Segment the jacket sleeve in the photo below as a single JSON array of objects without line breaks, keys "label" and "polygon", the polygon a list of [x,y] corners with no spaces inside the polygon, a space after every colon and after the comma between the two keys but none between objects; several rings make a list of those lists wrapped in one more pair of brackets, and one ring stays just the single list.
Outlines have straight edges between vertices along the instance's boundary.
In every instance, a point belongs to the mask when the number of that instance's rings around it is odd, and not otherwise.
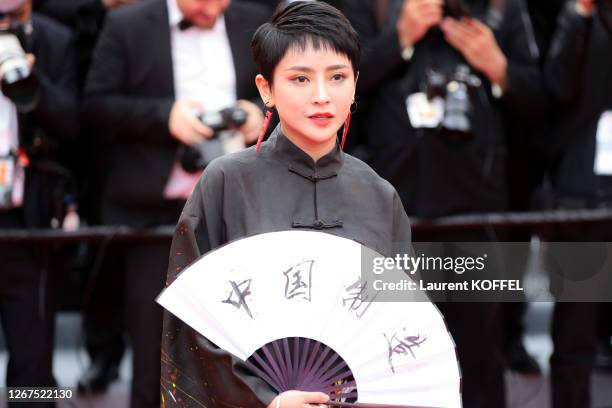
[{"label": "jacket sleeve", "polygon": [[34,7],[35,11],[42,13],[60,21],[67,25],[71,25],[75,22],[79,13],[79,10],[85,7],[91,8],[95,8],[103,12],[104,8],[102,4],[102,0],[39,0],[34,2]]},{"label": "jacket sleeve", "polygon": [[548,91],[557,102],[566,103],[576,98],[580,91],[582,74],[585,63],[591,29],[592,18],[579,15],[575,9],[573,1],[568,1],[565,7],[560,14],[556,31],[552,39],[545,67],[546,86]]},{"label": "jacket sleeve", "polygon": [[394,256],[397,254],[402,255],[406,254],[410,256],[414,256],[414,250],[412,245],[411,226],[408,215],[406,213],[398,193],[394,190],[393,195],[393,219],[392,224],[393,232],[392,236],[393,242],[393,252],[390,256]]},{"label": "jacket sleeve", "polygon": [[88,128],[95,129],[100,136],[113,137],[120,141],[155,143],[171,143],[171,138],[168,122],[174,100],[170,97],[147,97],[130,95],[127,87],[130,64],[141,63],[132,59],[130,55],[126,31],[130,29],[128,20],[119,18],[115,11],[107,14],[106,20],[93,54],[91,67],[85,84],[82,118]]},{"label": "jacket sleeve", "polygon": [[[278,395],[265,382],[255,375],[251,368],[243,361],[216,346],[176,317],[166,311],[164,315],[161,366],[161,390],[162,400],[166,407],[243,407],[264,408]],[[171,284],[182,270],[209,250],[226,243],[224,223],[221,207],[223,192],[223,175],[220,169],[216,168],[213,163],[207,169],[186,205],[177,225],[172,244],[169,264],[167,284]]]},{"label": "jacket sleeve", "polygon": [[52,135],[65,140],[73,139],[78,136],[79,129],[77,97],[76,59],[72,37],[63,42],[64,46],[57,48],[61,55],[55,60],[61,64],[53,68],[52,72],[47,72],[34,65],[33,71],[40,81],[40,91],[38,104],[32,113],[32,116],[36,122]]},{"label": "jacket sleeve", "polygon": [[507,2],[499,40],[501,48],[508,60],[506,89],[501,101],[506,111],[511,117],[513,121],[520,121],[523,125],[540,123],[546,115],[547,103],[539,61],[539,51],[528,10],[523,0]]},{"label": "jacket sleeve", "polygon": [[[401,49],[397,32],[394,23],[384,27],[379,27],[376,18],[375,6],[376,2],[371,0],[353,0],[345,2],[343,10],[360,37],[360,41],[363,45],[363,55],[361,60],[358,84],[360,92],[367,94],[376,90],[379,85],[395,72],[400,71],[405,67],[406,63],[401,57]],[[389,2],[391,8],[393,2]]]}]

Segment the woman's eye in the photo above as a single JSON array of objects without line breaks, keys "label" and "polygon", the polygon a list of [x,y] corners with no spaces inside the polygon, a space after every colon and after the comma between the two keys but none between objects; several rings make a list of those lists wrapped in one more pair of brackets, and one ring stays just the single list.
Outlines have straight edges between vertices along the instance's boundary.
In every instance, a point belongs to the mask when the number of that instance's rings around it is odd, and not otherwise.
[{"label": "woman's eye", "polygon": [[308,80],[308,78],[304,76],[298,76],[294,78],[293,77],[293,81],[299,83],[306,83]]},{"label": "woman's eye", "polygon": [[335,81],[341,81],[345,79],[345,75],[340,73],[332,75],[332,80]]}]

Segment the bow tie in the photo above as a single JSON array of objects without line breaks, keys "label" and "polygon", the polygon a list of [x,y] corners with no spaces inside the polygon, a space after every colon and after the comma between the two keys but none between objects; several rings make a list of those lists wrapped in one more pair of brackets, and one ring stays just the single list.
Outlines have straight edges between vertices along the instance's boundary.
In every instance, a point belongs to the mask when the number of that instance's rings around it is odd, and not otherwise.
[{"label": "bow tie", "polygon": [[178,24],[177,26],[181,32],[188,29],[193,26],[194,26],[193,22],[187,19],[183,18]]}]

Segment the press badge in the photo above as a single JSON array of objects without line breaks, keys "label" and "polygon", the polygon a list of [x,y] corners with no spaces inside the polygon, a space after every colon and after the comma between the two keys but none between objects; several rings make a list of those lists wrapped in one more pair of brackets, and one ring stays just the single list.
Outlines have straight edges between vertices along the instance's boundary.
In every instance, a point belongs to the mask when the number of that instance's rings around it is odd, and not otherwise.
[{"label": "press badge", "polygon": [[597,175],[608,176],[612,175],[612,111],[605,111],[599,120],[596,137],[596,143],[594,167],[594,173]]},{"label": "press badge", "polygon": [[407,111],[412,127],[417,128],[436,128],[441,122],[444,116],[444,100],[440,97],[435,97],[430,101],[425,93],[421,92],[408,96],[406,100]]}]

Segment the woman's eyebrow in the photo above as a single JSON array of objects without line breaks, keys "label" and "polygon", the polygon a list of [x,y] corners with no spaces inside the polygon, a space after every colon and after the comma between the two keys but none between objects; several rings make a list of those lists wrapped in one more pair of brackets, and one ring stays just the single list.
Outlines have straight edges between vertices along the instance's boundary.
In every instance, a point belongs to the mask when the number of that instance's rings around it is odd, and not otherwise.
[{"label": "woman's eyebrow", "polygon": [[286,69],[288,71],[299,71],[310,72],[314,72],[314,69],[304,66],[293,66]]},{"label": "woman's eyebrow", "polygon": [[343,64],[340,64],[336,65],[328,66],[326,70],[332,70],[347,69],[350,67],[348,66]]},{"label": "woman's eyebrow", "polygon": [[[286,71],[296,71],[311,72],[316,71],[312,68],[305,66],[294,66],[286,69],[288,70]],[[327,66],[326,71],[328,71],[341,69],[345,69],[349,68],[349,66],[342,64],[339,64],[335,65]]]}]

